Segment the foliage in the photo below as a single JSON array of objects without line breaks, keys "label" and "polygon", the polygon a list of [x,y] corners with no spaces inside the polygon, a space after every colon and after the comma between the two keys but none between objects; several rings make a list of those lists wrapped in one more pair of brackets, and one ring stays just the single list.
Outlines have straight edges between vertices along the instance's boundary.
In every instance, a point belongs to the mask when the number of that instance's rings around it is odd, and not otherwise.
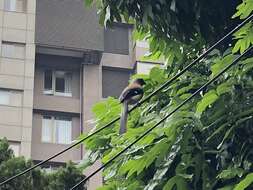
[{"label": "foliage", "polygon": [[12,158],[13,157],[13,153],[11,149],[9,149],[9,147],[8,142],[6,138],[2,139],[2,140],[0,144],[0,153],[1,151],[0,158],[0,164],[4,161]]},{"label": "foliage", "polygon": [[[197,50],[208,47],[237,25],[239,19],[235,19],[232,23],[230,18],[233,15],[237,5],[242,1],[240,0],[235,0],[227,2],[226,0],[215,0],[209,1],[195,0],[191,1],[187,0],[134,0],[121,0],[117,1],[109,0],[96,0],[99,9],[101,23],[108,25],[115,21],[119,22],[124,21],[135,24],[135,37],[139,39],[144,39],[148,41],[150,45],[150,50],[153,59],[158,59],[161,55],[165,56],[166,61],[170,63],[182,59],[182,53],[186,54],[192,51],[194,56],[199,53]],[[95,0],[85,0],[86,4],[91,5]],[[230,39],[224,43],[225,47],[230,41]]]},{"label": "foliage", "polygon": [[[236,6],[241,1],[237,0],[231,1],[229,6],[227,1],[213,0],[210,2],[198,0],[191,1],[185,0],[146,0],[142,1],[138,0],[121,0],[117,1],[109,0],[102,1],[98,0],[97,2],[100,8],[101,23],[107,23],[115,20],[119,22],[123,20],[128,21],[133,21],[136,25],[138,29],[146,31],[150,30],[152,36],[161,36],[164,38],[176,39],[185,42],[189,42],[190,40],[195,38],[196,33],[200,34],[210,41],[212,35],[219,37],[225,33],[224,28],[228,31],[231,26],[230,18],[233,14]],[[86,4],[91,4],[93,0],[85,0]]]},{"label": "foliage", "polygon": [[[240,50],[241,53],[245,51],[249,46],[253,44],[253,27],[252,22],[251,22],[247,24],[237,32],[234,34],[234,38],[238,40],[235,45],[233,49],[233,51],[234,53]],[[238,11],[234,14],[233,18],[240,17],[241,19],[245,19],[246,18],[250,15],[253,10],[253,2],[250,0],[244,0],[242,4],[240,4],[237,8]]]},{"label": "foliage", "polygon": [[[58,169],[54,172],[50,173],[46,175],[46,180],[48,184],[48,190],[60,190],[64,189],[68,190],[72,187],[77,183],[83,179],[84,177],[81,172],[81,171],[76,168],[74,164],[70,162],[70,163],[67,164],[66,167],[62,167]],[[80,190],[84,190],[85,188],[81,186],[76,189]]]},{"label": "foliage", "polygon": [[[109,165],[103,172],[105,183],[101,190],[131,189],[158,190],[201,190],[225,190],[252,189],[253,153],[251,148],[253,144],[253,98],[252,94],[253,90],[253,59],[249,55],[227,72],[214,83],[204,90],[190,102],[184,106],[148,135],[129,149],[120,157]],[[126,20],[133,19],[137,30],[135,35],[139,39],[145,37],[149,42],[153,58],[157,58],[162,55],[166,58],[166,69],[153,68],[148,76],[145,76],[146,85],[144,90],[146,95],[152,92],[167,80],[174,76],[200,53],[202,48],[207,48],[215,40],[226,31],[231,28],[231,21],[232,11],[238,5],[234,19],[244,19],[249,16],[253,9],[252,0],[244,0],[242,4],[237,1],[230,2],[222,1],[195,1],[178,0],[164,1],[160,0],[144,1],[114,1],[106,0],[100,2],[101,20],[111,22],[123,15]],[[107,162],[115,155],[151,127],[164,116],[172,110],[193,93],[202,85],[212,78],[237,57],[237,52],[243,53],[252,43],[253,30],[250,23],[234,34],[234,40],[231,48],[219,47],[213,51],[205,58],[200,61],[199,65],[189,70],[168,87],[160,92],[148,102],[131,113],[128,120],[128,132],[122,136],[118,135],[119,123],[115,124],[89,139],[86,143],[86,147],[90,150],[87,155],[89,162],[84,162],[83,168],[101,158],[103,163]],[[96,119],[96,128],[100,128],[120,114],[119,101],[113,98],[109,98],[97,104],[93,109]],[[195,15],[201,13],[200,17]]]},{"label": "foliage", "polygon": [[[64,167],[60,168],[50,173],[43,171],[45,170],[37,169],[34,170],[30,173],[28,173],[6,184],[0,188],[2,190],[34,190],[34,189],[39,190],[68,190],[83,178],[82,172],[78,169],[76,167],[73,163],[69,163]],[[7,140],[6,139],[0,140],[0,159],[1,157],[0,166],[0,180],[1,182],[17,174],[33,165],[32,161],[27,161],[22,157],[14,157],[12,150],[9,147]],[[87,188],[81,186],[77,189],[83,190]]]}]

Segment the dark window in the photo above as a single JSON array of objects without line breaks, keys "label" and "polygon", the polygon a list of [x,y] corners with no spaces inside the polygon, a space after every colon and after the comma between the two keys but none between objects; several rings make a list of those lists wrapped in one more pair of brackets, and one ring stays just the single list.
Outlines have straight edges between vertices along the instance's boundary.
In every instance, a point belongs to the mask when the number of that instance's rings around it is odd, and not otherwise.
[{"label": "dark window", "polygon": [[102,94],[103,98],[107,98],[109,96],[115,97],[119,97],[119,96],[124,88],[128,85],[128,82],[130,77],[131,71],[126,69],[119,69],[107,67],[103,67],[102,72]]},{"label": "dark window", "polygon": [[65,91],[65,79],[63,78],[56,77],[56,85],[55,89],[56,87],[56,92],[60,92],[64,93]]},{"label": "dark window", "polygon": [[116,24],[111,27],[112,28],[107,28],[105,29],[104,42],[104,46],[105,52],[109,53],[120,54],[124,54],[128,55],[129,53],[129,25],[121,24]]},{"label": "dark window", "polygon": [[50,70],[46,70],[44,76],[44,89],[47,90],[52,90],[52,71]]}]

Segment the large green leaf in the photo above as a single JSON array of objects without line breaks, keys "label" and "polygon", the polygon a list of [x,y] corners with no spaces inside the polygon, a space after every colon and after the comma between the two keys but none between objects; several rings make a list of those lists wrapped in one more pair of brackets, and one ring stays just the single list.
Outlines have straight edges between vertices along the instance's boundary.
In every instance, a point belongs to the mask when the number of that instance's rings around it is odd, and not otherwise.
[{"label": "large green leaf", "polygon": [[237,11],[233,16],[233,18],[240,17],[240,19],[244,19],[246,18],[252,13],[253,9],[253,1],[251,0],[243,0],[243,3],[237,6]]},{"label": "large green leaf", "polygon": [[231,88],[233,88],[232,83],[233,82],[228,81],[226,82],[225,82],[221,84],[218,86],[217,85],[216,91],[219,96],[221,96],[223,94],[227,93],[231,93],[233,89]]},{"label": "large green leaf", "polygon": [[231,169],[223,170],[217,177],[221,179],[229,179],[239,176],[237,177],[242,177],[242,175],[243,175],[245,171],[241,168],[229,168]]},{"label": "large green leaf", "polygon": [[187,183],[185,179],[179,176],[175,176],[173,177],[167,181],[167,182],[163,188],[163,190],[173,190],[173,187],[178,187],[175,189],[182,190],[188,190]]},{"label": "large green leaf", "polygon": [[226,55],[225,57],[217,59],[213,62],[215,62],[211,67],[212,75],[214,76],[216,75],[228,65],[234,60],[235,56],[236,55],[230,54]]},{"label": "large green leaf", "polygon": [[218,98],[218,96],[215,90],[211,90],[205,94],[202,99],[197,105],[196,113],[199,118],[203,112],[207,109],[207,107],[214,103]]},{"label": "large green leaf", "polygon": [[[218,187],[223,190],[231,190],[242,174],[240,170],[230,169],[240,167],[246,174],[251,167],[253,154],[250,143],[253,136],[251,124],[253,100],[252,95],[253,89],[252,64],[250,53],[247,60],[242,61],[202,91],[201,96],[197,96],[175,113],[163,123],[107,166],[103,172],[106,188],[110,189],[139,190],[146,188],[151,189],[161,189],[165,188],[174,190],[197,189],[212,190]],[[169,2],[165,0],[140,1],[124,0],[113,1],[105,0],[99,2],[100,19],[102,24],[117,21],[121,21],[121,17],[133,21],[135,32],[135,39],[146,40],[150,45],[150,55],[148,59],[164,58],[166,65],[162,68],[154,67],[149,75],[136,75],[131,78],[141,77],[145,78],[146,84],[144,88],[145,96],[151,93],[166,81],[176,75],[213,43],[227,32],[231,30],[237,22],[229,19],[240,2],[236,1],[229,3],[222,1],[181,0]],[[118,135],[119,122],[117,122],[86,141],[86,148],[90,149],[92,153],[98,152],[102,162],[106,162],[155,124],[165,115],[173,110],[187,98],[193,94],[195,90],[213,77],[234,60],[238,56],[231,53],[231,48],[235,52],[239,51],[244,52],[252,42],[252,24],[248,24],[234,35],[234,42],[228,41],[217,48],[218,49],[199,61],[198,65],[190,69],[168,86],[146,102],[140,108],[130,112],[128,120],[128,132],[123,135]],[[111,97],[94,107],[95,129],[102,127],[120,114],[121,106],[117,100]],[[245,0],[239,8],[236,16],[244,18],[252,12],[252,1]],[[184,138],[177,144],[177,140],[182,133]],[[230,48],[224,49],[227,43],[232,44]],[[187,131],[181,133],[183,127],[187,127]],[[93,154],[89,155],[93,158]]]},{"label": "large green leaf", "polygon": [[239,183],[235,186],[234,190],[244,190],[245,189],[253,183],[253,173],[248,174],[240,183]]},{"label": "large green leaf", "polygon": [[241,54],[250,47],[253,43],[253,33],[252,35],[253,28],[252,23],[248,23],[243,27],[240,30],[234,34],[235,38],[237,41],[232,51],[234,53],[240,51]]},{"label": "large green leaf", "polygon": [[223,187],[216,190],[233,190],[234,186],[235,185],[230,185]]}]

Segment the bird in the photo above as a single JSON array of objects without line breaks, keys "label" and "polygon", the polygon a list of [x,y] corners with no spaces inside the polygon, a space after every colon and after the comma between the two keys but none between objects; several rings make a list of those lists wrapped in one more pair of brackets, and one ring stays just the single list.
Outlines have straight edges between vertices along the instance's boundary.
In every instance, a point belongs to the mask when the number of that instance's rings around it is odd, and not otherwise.
[{"label": "bird", "polygon": [[134,80],[124,89],[119,97],[119,100],[121,104],[122,102],[122,107],[120,123],[120,128],[119,133],[120,135],[126,133],[127,129],[127,126],[128,108],[129,105],[133,105],[139,102],[143,96],[144,92],[143,89],[143,85],[145,85],[146,84],[144,80],[140,78],[138,78]]}]

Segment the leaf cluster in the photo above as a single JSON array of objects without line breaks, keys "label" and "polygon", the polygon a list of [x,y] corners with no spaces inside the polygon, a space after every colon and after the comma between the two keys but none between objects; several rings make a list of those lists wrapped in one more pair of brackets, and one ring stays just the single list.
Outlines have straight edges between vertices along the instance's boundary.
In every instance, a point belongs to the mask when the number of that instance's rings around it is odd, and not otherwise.
[{"label": "leaf cluster", "polygon": [[[68,163],[65,167],[61,167],[50,172],[46,172],[45,170],[41,169],[36,169],[31,172],[24,175],[9,182],[1,187],[1,190],[35,190],[33,189],[40,190],[68,190],[77,183],[84,177],[81,170],[77,168],[73,163]],[[19,173],[32,166],[33,166],[33,162],[30,160],[26,161],[24,157],[14,157],[13,152],[9,147],[7,139],[0,139],[0,180],[1,182]],[[77,190],[84,190],[87,188],[84,186],[80,186]]]},{"label": "leaf cluster", "polygon": [[[253,58],[249,55],[227,72],[214,83],[204,90],[190,102],[184,106],[148,135],[129,149],[120,157],[109,165],[103,172],[105,183],[101,190],[131,189],[158,190],[198,190],[202,189],[209,190],[231,190],[252,189],[253,155],[251,148],[253,144],[253,132],[252,128],[253,120],[253,79]],[[146,39],[150,43],[151,53],[150,57],[156,59],[164,55],[166,62],[165,68],[154,67],[148,75],[144,76],[146,83],[144,91],[146,95],[151,93],[159,86],[174,76],[188,64],[199,54],[209,46],[206,42],[207,38],[211,41],[231,27],[231,17],[234,13],[234,18],[243,19],[247,17],[252,13],[253,5],[251,0],[244,0],[240,6],[238,1],[229,2],[223,1],[173,1],[111,1],[107,0],[100,3],[103,21],[110,21],[119,20],[122,15],[127,19],[132,18],[137,29],[135,35],[137,39]],[[160,92],[148,102],[130,114],[128,122],[128,132],[122,136],[118,135],[119,123],[114,124],[93,137],[86,142],[86,147],[90,150],[87,155],[88,161],[83,162],[84,168],[100,159],[105,163],[163,117],[195,92],[198,88],[211,79],[238,56],[238,52],[242,53],[251,45],[253,32],[251,22],[234,35],[234,45],[230,48],[219,48],[214,50],[196,66],[189,70],[172,84]],[[119,101],[113,98],[109,98],[97,104],[93,110],[96,117],[96,128],[103,126],[120,114]],[[234,10],[238,4],[236,15]]]}]

